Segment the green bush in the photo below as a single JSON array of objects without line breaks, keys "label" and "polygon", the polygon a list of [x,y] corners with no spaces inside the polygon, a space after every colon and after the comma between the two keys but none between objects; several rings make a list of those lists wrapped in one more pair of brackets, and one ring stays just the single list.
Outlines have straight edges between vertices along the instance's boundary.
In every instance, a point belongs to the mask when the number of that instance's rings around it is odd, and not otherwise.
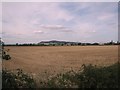
[{"label": "green bush", "polygon": [[[47,81],[40,81],[39,89],[40,88],[118,88],[120,85],[119,80],[120,82],[119,76],[118,78],[120,71],[120,63],[116,63],[116,64],[106,67],[99,67],[91,65],[82,65],[82,69],[81,67],[80,70],[75,72],[75,71],[72,70],[67,72],[63,74],[58,74],[55,76],[50,78],[49,77]],[[33,80],[33,78],[27,74],[23,73],[24,72],[20,69],[17,69],[17,72],[15,73],[11,72],[7,70],[3,70],[2,75],[3,75],[2,80],[3,78],[2,82],[3,88],[37,88],[38,85],[35,84],[35,80]]]},{"label": "green bush", "polygon": [[2,59],[8,60],[11,59],[10,55],[8,53],[7,55],[5,51],[2,51]]},{"label": "green bush", "polygon": [[120,80],[118,77],[118,73],[120,69],[120,64],[118,63],[111,66],[105,67],[98,67],[91,65],[87,65],[89,66],[83,65],[83,67],[82,65],[83,69],[81,69],[77,72],[75,72],[72,70],[68,72],[67,72],[64,74],[58,74],[57,76],[50,78],[49,77],[47,82],[41,82],[41,87],[48,88],[118,88],[118,86],[120,86],[119,80]]},{"label": "green bush", "polygon": [[84,66],[84,71],[80,73],[78,73],[76,74],[76,78],[77,78],[79,82],[76,84],[78,84],[80,88],[118,88],[119,84],[118,86],[119,83],[118,82],[119,77],[118,79],[118,72],[120,71],[118,71],[120,68],[120,64],[118,63],[119,64],[115,64],[111,66],[107,67],[98,67],[90,65],[88,66]]},{"label": "green bush", "polygon": [[2,87],[5,88],[34,88],[35,87],[35,83],[33,79],[30,75],[23,73],[24,72],[20,69],[16,69],[18,70],[16,72],[12,72],[5,69],[6,70],[2,70]]},{"label": "green bush", "polygon": [[3,59],[7,60],[11,59],[10,55],[5,55],[4,54]]}]

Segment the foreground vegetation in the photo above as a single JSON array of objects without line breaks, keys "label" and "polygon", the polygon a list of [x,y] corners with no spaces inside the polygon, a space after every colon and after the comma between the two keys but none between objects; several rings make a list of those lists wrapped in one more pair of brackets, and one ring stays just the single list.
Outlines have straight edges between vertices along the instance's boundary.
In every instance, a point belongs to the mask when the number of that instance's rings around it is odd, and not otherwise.
[{"label": "foreground vegetation", "polygon": [[2,71],[2,87],[5,88],[35,88],[36,84],[35,86],[35,81],[34,81],[32,76],[25,73],[20,69],[17,69],[16,72],[12,72],[5,69]]},{"label": "foreground vegetation", "polygon": [[29,75],[22,72],[22,70],[18,69],[16,73],[10,72],[12,71],[5,70],[4,69],[2,73],[3,75],[3,88],[10,88],[8,87],[17,88],[38,88],[39,85],[39,88],[118,88],[120,85],[118,76],[120,68],[120,63],[116,63],[116,64],[106,67],[99,67],[91,65],[85,66],[87,65],[82,65],[82,69],[81,67],[80,70],[76,72],[72,70],[67,72],[63,74],[58,74],[55,76],[50,78],[49,77],[47,81],[40,81],[40,84],[38,85],[36,84],[34,79],[30,76]]}]

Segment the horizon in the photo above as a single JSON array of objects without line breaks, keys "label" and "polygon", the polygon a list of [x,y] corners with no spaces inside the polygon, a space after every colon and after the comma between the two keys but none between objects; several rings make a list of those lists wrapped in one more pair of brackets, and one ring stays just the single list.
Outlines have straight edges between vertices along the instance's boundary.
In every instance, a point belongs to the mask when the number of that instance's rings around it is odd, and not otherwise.
[{"label": "horizon", "polygon": [[0,35],[1,35],[6,44],[27,43],[37,43],[41,41],[48,41],[53,40],[64,41],[85,42],[98,42],[102,43],[107,42],[112,40],[116,42],[118,41],[118,21],[117,23],[118,17],[118,3],[116,2],[37,2],[39,3],[31,2],[32,3],[26,2],[3,2],[2,5],[2,16],[3,31]]},{"label": "horizon", "polygon": [[70,42],[83,43],[91,43],[89,44],[97,43],[101,44],[113,42],[114,43],[116,43],[120,41],[115,41],[111,40],[106,42],[85,42],[75,41],[71,41],[59,40],[43,40],[36,43],[34,42],[29,42],[17,43],[19,42],[13,43],[6,43],[3,41],[5,45],[9,45],[22,44],[37,44],[41,42],[47,42],[54,41],[58,41],[63,42],[61,41],[66,42]]}]

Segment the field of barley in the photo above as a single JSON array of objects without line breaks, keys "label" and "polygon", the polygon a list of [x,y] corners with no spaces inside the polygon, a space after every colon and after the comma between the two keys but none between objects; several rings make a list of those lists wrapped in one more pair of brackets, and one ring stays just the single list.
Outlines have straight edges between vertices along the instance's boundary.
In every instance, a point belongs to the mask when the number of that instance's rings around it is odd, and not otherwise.
[{"label": "field of barley", "polygon": [[11,55],[12,59],[10,60],[3,60],[3,68],[9,69],[10,70],[14,70],[19,68],[24,70],[25,71],[34,75],[39,74],[43,77],[45,75],[41,73],[48,73],[48,75],[51,74],[59,73],[70,70],[71,69],[78,70],[81,66],[83,64],[91,64],[95,65],[102,66],[110,65],[118,61],[118,46],[6,46],[5,49],[10,49],[9,54]]}]

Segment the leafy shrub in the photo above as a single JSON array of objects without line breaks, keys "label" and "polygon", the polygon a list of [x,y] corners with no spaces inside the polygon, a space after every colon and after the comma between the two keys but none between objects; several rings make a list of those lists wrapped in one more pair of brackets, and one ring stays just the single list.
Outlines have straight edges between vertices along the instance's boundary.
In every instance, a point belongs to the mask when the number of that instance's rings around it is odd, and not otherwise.
[{"label": "leafy shrub", "polygon": [[84,71],[80,73],[78,73],[76,74],[76,78],[77,78],[79,82],[76,84],[78,84],[80,88],[118,88],[119,84],[118,86],[119,83],[118,82],[119,77],[118,79],[118,72],[120,71],[118,71],[120,68],[120,64],[118,63],[119,64],[115,64],[111,66],[107,67],[98,67],[90,65],[86,66],[84,66]]},{"label": "leafy shrub", "polygon": [[[5,51],[2,51],[2,59],[8,60],[11,59],[10,55],[8,53],[7,55]],[[9,49],[8,48],[8,50],[9,50]]]},{"label": "leafy shrub", "polygon": [[46,88],[62,88],[73,87],[74,86],[74,82],[71,81],[76,79],[74,77],[73,79],[74,75],[74,73],[72,77],[72,73],[73,72],[69,71],[71,72],[67,72],[64,74],[57,74],[57,76],[49,78],[48,79],[46,82],[42,81],[44,82],[41,81],[40,85],[41,83],[40,87],[44,88],[48,87]]},{"label": "leafy shrub", "polygon": [[23,73],[24,72],[20,69],[17,69],[16,73],[15,71],[14,73],[5,69],[6,70],[2,70],[2,87],[5,88],[34,88],[35,87],[35,83],[32,77],[27,74]]},{"label": "leafy shrub", "polygon": [[10,55],[4,55],[2,58],[6,60],[7,60],[11,59]]},{"label": "leafy shrub", "polygon": [[[106,67],[99,67],[91,65],[82,65],[82,68],[78,71],[76,72],[72,70],[67,72],[63,74],[57,74],[57,75],[50,78],[49,77],[47,81],[40,81],[40,83],[39,87],[42,88],[118,88],[120,85],[119,80],[120,82],[119,76],[118,78],[120,71],[120,63],[116,63],[116,64]],[[37,88],[37,85],[35,84],[35,80],[30,76],[24,73],[23,72],[21,69],[17,69],[17,72],[15,73],[11,72],[7,70],[3,70],[2,75],[3,75],[2,82],[3,88]]]},{"label": "leafy shrub", "polygon": [[91,65],[87,65],[89,66],[83,65],[82,67],[84,68],[82,69],[77,72],[76,72],[72,70],[68,72],[67,72],[64,74],[58,74],[57,76],[50,78],[49,77],[47,82],[41,82],[41,87],[54,88],[118,88],[118,86],[120,86],[119,80],[120,80],[118,77],[118,73],[120,69],[120,64],[118,63],[111,66],[105,67],[98,67]]}]

